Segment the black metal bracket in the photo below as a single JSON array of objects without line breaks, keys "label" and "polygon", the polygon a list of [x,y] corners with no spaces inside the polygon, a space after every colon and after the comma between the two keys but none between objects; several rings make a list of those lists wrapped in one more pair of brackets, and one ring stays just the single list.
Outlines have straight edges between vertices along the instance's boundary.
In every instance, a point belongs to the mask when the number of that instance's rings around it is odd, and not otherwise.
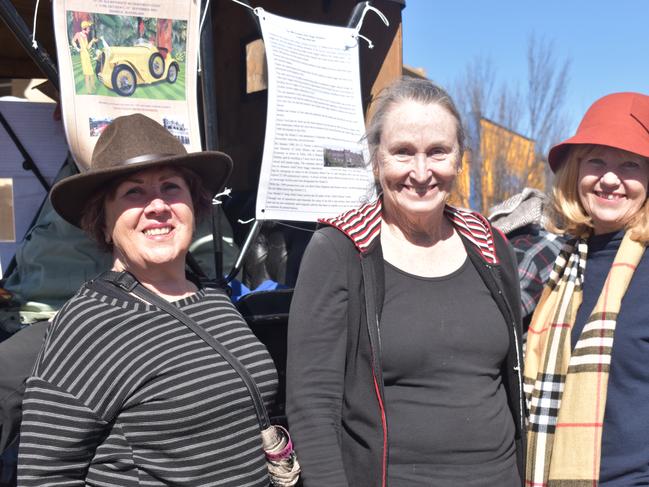
[{"label": "black metal bracket", "polygon": [[252,9],[252,7],[250,4],[249,0],[238,0],[242,3],[245,4],[250,7],[250,9],[246,9],[248,12],[250,17],[255,24],[257,28],[259,33],[261,34],[261,25],[258,18],[256,14]]},{"label": "black metal bracket", "polygon": [[32,45],[32,33],[21,16],[20,16],[10,0],[0,0],[0,17],[5,22],[20,44],[24,48],[27,53],[58,91],[59,91],[59,79],[57,67],[47,52],[39,45],[35,48]]},{"label": "black metal bracket", "polygon": [[364,10],[366,5],[371,5],[371,1],[361,1],[356,4],[353,9],[347,22],[347,27],[352,28],[356,26],[359,21]]},{"label": "black metal bracket", "polygon": [[[200,78],[200,88],[202,115],[203,140],[205,149],[210,151],[219,149],[216,87],[216,77],[213,48],[214,44],[214,37],[211,2],[205,4],[205,9],[201,14],[204,20],[200,34],[201,67]],[[223,280],[223,260],[222,237],[220,225],[222,208],[219,201],[213,200],[210,213],[215,271],[215,278],[217,282]]]}]

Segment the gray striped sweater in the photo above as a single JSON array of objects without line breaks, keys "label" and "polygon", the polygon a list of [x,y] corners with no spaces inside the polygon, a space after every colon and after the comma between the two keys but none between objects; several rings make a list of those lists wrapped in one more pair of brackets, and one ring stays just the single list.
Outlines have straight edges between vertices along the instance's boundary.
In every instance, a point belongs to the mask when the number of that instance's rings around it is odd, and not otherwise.
[{"label": "gray striped sweater", "polygon": [[[157,308],[133,299],[126,301],[83,287],[60,311],[50,328],[32,376],[28,379],[21,430],[18,473],[20,486],[42,485],[147,486],[169,485],[188,486],[268,486],[268,480],[257,420],[250,397],[241,379],[226,361],[185,326]],[[223,291],[204,288],[194,295],[174,303],[223,343],[246,367],[254,377],[267,403],[273,400],[277,386],[277,376],[272,360],[264,346],[257,340]]]}]

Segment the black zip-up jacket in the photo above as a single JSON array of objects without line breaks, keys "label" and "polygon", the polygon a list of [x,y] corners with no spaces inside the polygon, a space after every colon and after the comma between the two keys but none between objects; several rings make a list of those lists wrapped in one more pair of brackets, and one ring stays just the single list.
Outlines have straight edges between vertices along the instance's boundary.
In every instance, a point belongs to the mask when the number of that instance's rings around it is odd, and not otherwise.
[{"label": "black zip-up jacket", "polygon": [[[384,290],[384,266],[379,236],[381,221],[381,199],[322,223],[331,225],[315,232],[304,256],[290,311],[287,374],[287,414],[291,433],[302,468],[304,487],[386,487],[388,458],[387,419],[385,415],[379,327]],[[461,236],[470,259],[490,291],[509,328],[510,348],[503,367],[502,377],[516,427],[515,434],[517,465],[523,482],[525,445],[520,312],[520,292],[515,258],[511,248],[502,234],[493,231],[487,220],[479,214],[447,207],[445,213]]]}]

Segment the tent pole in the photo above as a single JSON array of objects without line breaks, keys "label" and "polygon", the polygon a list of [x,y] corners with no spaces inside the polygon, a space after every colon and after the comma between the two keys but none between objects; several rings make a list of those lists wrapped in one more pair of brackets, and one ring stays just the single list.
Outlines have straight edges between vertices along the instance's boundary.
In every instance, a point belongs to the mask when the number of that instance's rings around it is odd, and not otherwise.
[{"label": "tent pole", "polygon": [[25,170],[32,171],[47,193],[51,190],[49,184],[42,174],[32,158],[15,133],[2,113],[0,111],[0,123],[7,133],[16,147],[19,151],[24,159],[22,165]]},{"label": "tent pole", "polygon": [[[205,19],[200,38],[201,62],[201,96],[203,120],[203,136],[206,150],[218,150],[219,146],[218,135],[218,130],[216,88],[216,78],[214,56],[214,39],[211,1],[207,5],[207,11],[203,13]],[[212,201],[211,216],[213,251],[214,257],[215,277],[217,281],[223,279],[223,247],[221,229],[222,210],[220,201]]]}]

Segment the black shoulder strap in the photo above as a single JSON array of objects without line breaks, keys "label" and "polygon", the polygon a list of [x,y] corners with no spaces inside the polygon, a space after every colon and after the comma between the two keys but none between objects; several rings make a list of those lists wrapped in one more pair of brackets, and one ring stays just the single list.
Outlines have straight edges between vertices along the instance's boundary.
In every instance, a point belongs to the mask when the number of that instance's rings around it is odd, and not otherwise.
[{"label": "black shoulder strap", "polygon": [[[185,325],[209,345],[229,363],[242,379],[247,388],[252,399],[262,431],[271,426],[267,411],[257,385],[251,375],[243,365],[228,349],[181,310],[140,284],[138,280],[131,274],[127,272],[106,272],[97,279],[109,282],[122,292],[134,295],[166,312]],[[97,283],[97,280],[92,282]]]}]

